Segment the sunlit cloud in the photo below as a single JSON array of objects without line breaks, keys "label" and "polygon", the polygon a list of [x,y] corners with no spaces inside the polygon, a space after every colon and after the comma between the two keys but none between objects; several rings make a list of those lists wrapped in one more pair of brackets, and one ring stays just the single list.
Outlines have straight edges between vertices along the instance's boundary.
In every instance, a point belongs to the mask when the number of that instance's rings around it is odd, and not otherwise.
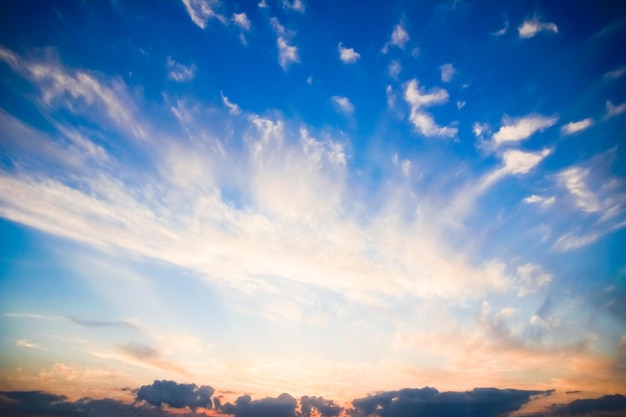
[{"label": "sunlit cloud", "polygon": [[551,22],[543,22],[536,16],[532,18],[525,20],[518,28],[519,37],[523,39],[531,38],[541,32],[546,32],[559,33],[557,25]]},{"label": "sunlit cloud", "polygon": [[588,118],[575,122],[570,122],[566,124],[561,127],[561,135],[571,135],[577,133],[586,129],[590,127],[594,124],[594,120],[590,118]]},{"label": "sunlit cloud", "polygon": [[345,48],[341,42],[338,45],[339,57],[342,62],[348,64],[356,63],[362,56],[352,48]]}]

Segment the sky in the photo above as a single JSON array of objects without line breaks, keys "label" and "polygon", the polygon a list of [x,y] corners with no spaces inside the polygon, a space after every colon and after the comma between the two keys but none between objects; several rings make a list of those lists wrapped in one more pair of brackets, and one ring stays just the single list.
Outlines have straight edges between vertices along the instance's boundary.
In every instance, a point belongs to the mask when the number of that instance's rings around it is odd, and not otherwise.
[{"label": "sky", "polygon": [[553,416],[626,411],[626,53],[626,7],[618,2],[577,1],[362,1],[264,0],[62,1],[8,0],[0,4],[0,415],[99,415],[115,409],[116,415],[219,415],[241,417],[379,416]]}]

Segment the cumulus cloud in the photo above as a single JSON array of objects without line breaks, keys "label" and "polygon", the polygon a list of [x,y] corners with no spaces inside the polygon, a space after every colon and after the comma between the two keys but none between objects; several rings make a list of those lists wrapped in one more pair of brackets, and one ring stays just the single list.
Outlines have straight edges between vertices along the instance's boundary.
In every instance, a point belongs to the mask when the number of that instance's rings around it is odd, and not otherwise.
[{"label": "cumulus cloud", "polygon": [[283,0],[282,5],[285,10],[292,10],[300,13],[304,13],[305,9],[305,6],[302,0]]},{"label": "cumulus cloud", "polygon": [[386,54],[391,46],[396,47],[404,49],[406,44],[410,38],[408,33],[403,23],[400,23],[395,26],[390,39],[383,47],[382,52]]},{"label": "cumulus cloud", "polygon": [[571,122],[563,125],[560,129],[562,135],[571,135],[577,133],[586,129],[590,127],[594,124],[594,120],[590,118],[588,118],[575,122]]},{"label": "cumulus cloud", "polygon": [[289,43],[289,37],[293,36],[292,33],[287,31],[283,25],[282,26],[276,17],[272,17],[270,21],[273,28],[277,36],[277,44],[279,55],[279,65],[286,71],[289,65],[300,62],[297,48]]},{"label": "cumulus cloud", "polygon": [[425,107],[442,104],[447,102],[449,97],[447,91],[443,89],[436,88],[426,91],[418,85],[417,80],[413,79],[406,84],[404,97],[406,102],[410,105],[410,114],[409,119],[413,124],[419,133],[428,137],[455,137],[458,131],[457,127],[451,127],[447,126],[443,127],[436,124],[432,115],[424,111]]},{"label": "cumulus cloud", "polygon": [[503,124],[497,132],[493,136],[493,143],[497,146],[507,143],[515,143],[527,139],[537,132],[541,132],[557,123],[558,117],[554,116],[550,117],[537,114],[533,114],[518,118],[512,118],[504,117]]},{"label": "cumulus cloud", "polygon": [[361,57],[359,53],[355,52],[356,51],[352,48],[346,48],[342,46],[344,45],[340,42],[338,45],[339,56],[341,61],[344,63],[349,64],[356,63],[360,58]]},{"label": "cumulus cloud", "polygon": [[395,60],[392,60],[388,66],[388,73],[391,78],[397,79],[398,76],[402,70],[402,67],[399,61]]},{"label": "cumulus cloud", "polygon": [[254,400],[248,395],[238,397],[234,404],[227,403],[221,406],[220,411],[225,414],[230,414],[236,417],[296,417],[297,400],[286,392],[275,398],[269,397],[262,399]]},{"label": "cumulus cloud", "polygon": [[183,408],[188,407],[192,410],[199,408],[204,408],[211,409],[213,405],[211,398],[214,392],[213,388],[209,386],[198,386],[195,384],[179,384],[174,381],[162,380],[156,380],[150,385],[144,385],[137,390],[136,397],[136,401],[145,401],[153,406],[160,407],[164,405],[175,408]]},{"label": "cumulus cloud", "polygon": [[303,396],[300,400],[301,413],[303,417],[311,417],[316,410],[321,417],[338,417],[343,408],[339,406],[332,400],[326,400],[322,397],[310,396]]},{"label": "cumulus cloud", "polygon": [[202,29],[205,29],[208,20],[216,18],[222,23],[227,23],[226,18],[222,15],[216,12],[215,10],[219,5],[219,0],[182,0],[183,3],[190,17],[195,24]]},{"label": "cumulus cloud", "polygon": [[331,101],[337,110],[347,115],[352,115],[355,111],[353,103],[346,97],[338,96],[332,96]]},{"label": "cumulus cloud", "polygon": [[249,31],[251,26],[251,23],[248,17],[247,17],[246,13],[242,12],[243,13],[234,13],[231,20],[235,24],[243,30],[245,31]]},{"label": "cumulus cloud", "polygon": [[503,390],[492,388],[476,388],[471,391],[461,392],[439,392],[436,388],[427,387],[419,389],[412,389],[408,388],[395,391],[389,391],[377,393],[364,398],[355,399],[352,403],[354,408],[351,412],[352,417],[389,416],[400,416],[417,415],[427,417],[436,417],[441,415],[495,417],[507,414],[518,410],[534,396],[543,395],[549,395],[550,391],[533,391],[509,389]]},{"label": "cumulus cloud", "polygon": [[169,56],[167,60],[168,78],[177,82],[186,82],[191,80],[195,77],[196,69],[195,65],[186,66],[175,61]]},{"label": "cumulus cloud", "polygon": [[614,105],[611,100],[607,100],[606,105],[606,113],[605,118],[607,119],[621,114],[625,112],[626,112],[626,102],[619,105]]},{"label": "cumulus cloud", "polygon": [[531,38],[541,32],[549,32],[558,33],[558,29],[557,25],[551,22],[543,22],[537,17],[533,17],[533,18],[525,20],[518,28],[519,37],[523,39]]},{"label": "cumulus cloud", "polygon": [[453,78],[456,73],[456,69],[454,68],[453,64],[445,64],[441,66],[440,65],[441,76],[441,80],[446,83],[450,82]]}]

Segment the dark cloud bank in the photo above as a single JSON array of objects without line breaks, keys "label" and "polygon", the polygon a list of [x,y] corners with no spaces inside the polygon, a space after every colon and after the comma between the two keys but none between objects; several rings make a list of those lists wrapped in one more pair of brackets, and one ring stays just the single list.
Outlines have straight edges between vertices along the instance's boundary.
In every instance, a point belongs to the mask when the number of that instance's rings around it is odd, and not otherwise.
[{"label": "dark cloud bank", "polygon": [[[349,407],[343,408],[333,401],[318,397],[303,396],[299,400],[286,393],[277,396],[254,400],[248,395],[238,397],[236,401],[222,404],[219,398],[213,396],[215,391],[212,387],[193,384],[182,384],[164,380],[132,390],[136,400],[130,404],[111,399],[95,399],[85,398],[75,401],[68,401],[67,397],[39,391],[22,391],[0,392],[0,416],[75,417],[103,417],[108,416],[131,417],[180,417],[201,416],[208,412],[213,416],[218,415],[237,417],[309,417],[318,415],[324,417],[447,417],[505,417],[518,410],[534,397],[551,395],[553,391],[536,391],[509,389],[479,388],[463,392],[442,392],[430,387],[381,392],[353,400]],[[608,395],[597,399],[575,400],[568,404],[554,405],[541,413],[529,415],[525,417],[600,416],[626,416],[626,395]]]}]

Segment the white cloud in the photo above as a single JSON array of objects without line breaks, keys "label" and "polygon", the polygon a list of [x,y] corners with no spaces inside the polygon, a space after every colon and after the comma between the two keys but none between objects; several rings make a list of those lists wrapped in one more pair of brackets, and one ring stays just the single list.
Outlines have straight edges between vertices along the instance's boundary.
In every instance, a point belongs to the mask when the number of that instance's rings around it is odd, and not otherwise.
[{"label": "white cloud", "polygon": [[354,112],[354,106],[351,102],[347,97],[336,96],[332,96],[331,100],[334,106],[341,112],[347,115],[352,115]]},{"label": "white cloud", "polygon": [[250,29],[251,24],[249,19],[246,14],[247,13],[241,12],[243,13],[234,13],[232,17],[232,21],[243,30],[247,31],[251,30]]},{"label": "white cloud", "polygon": [[283,0],[282,4],[284,9],[296,11],[302,13],[305,11],[305,6],[302,0],[293,0],[291,1],[287,0]]},{"label": "white cloud", "polygon": [[454,68],[453,64],[445,64],[441,66],[440,65],[441,77],[442,82],[446,82],[447,83],[451,81],[456,73],[456,69]]},{"label": "white cloud", "polygon": [[549,32],[558,33],[558,29],[557,25],[551,22],[544,22],[540,21],[538,17],[534,17],[524,21],[518,28],[519,37],[525,39],[534,37],[537,33],[545,31]]},{"label": "white cloud", "polygon": [[387,42],[383,48],[382,52],[387,54],[389,47],[394,46],[403,49],[410,38],[408,33],[405,28],[403,23],[400,23],[395,26],[393,31],[391,35],[391,39]]},{"label": "white cloud", "polygon": [[338,46],[339,55],[340,59],[343,63],[350,64],[357,62],[360,58],[361,57],[359,53],[355,52],[356,51],[352,48],[346,48],[342,46],[344,45],[340,42]]},{"label": "white cloud", "polygon": [[175,61],[170,57],[168,57],[167,62],[168,78],[177,82],[186,82],[191,80],[195,77],[196,69],[196,65],[186,66]]},{"label": "white cloud", "polygon": [[490,131],[488,124],[484,123],[474,122],[472,130],[476,138],[482,137],[483,133],[489,133]]},{"label": "white cloud", "polygon": [[397,79],[398,76],[402,70],[402,67],[399,61],[395,60],[394,60],[392,61],[391,61],[388,67],[388,73],[391,78]]},{"label": "white cloud", "polygon": [[571,122],[566,124],[562,126],[560,130],[562,135],[571,135],[586,129],[590,127],[594,124],[594,120],[590,118],[588,118],[575,122]]},{"label": "white cloud", "polygon": [[624,65],[624,66],[608,72],[604,74],[605,79],[606,78],[613,79],[617,79],[623,76],[626,72],[626,65]]},{"label": "white cloud", "polygon": [[466,102],[464,101],[457,101],[457,107],[459,110],[463,108],[464,106],[465,108]]},{"label": "white cloud", "polygon": [[505,21],[504,26],[500,29],[497,31],[492,33],[492,35],[497,36],[502,36],[506,34],[508,30],[509,26],[509,21]]},{"label": "white cloud", "polygon": [[409,119],[421,134],[428,137],[436,136],[445,137],[454,137],[458,132],[457,127],[446,127],[438,126],[431,115],[423,111],[423,107],[442,104],[448,101],[449,96],[446,90],[437,88],[433,88],[428,93],[418,86],[417,80],[413,79],[406,84],[404,99],[411,107]]},{"label": "white cloud", "polygon": [[37,344],[30,342],[26,339],[20,339],[16,341],[16,345],[22,347],[30,348],[34,348],[39,347]]},{"label": "white cloud", "polygon": [[583,211],[589,213],[597,212],[601,210],[601,206],[598,198],[587,186],[586,181],[589,175],[589,171],[579,167],[572,167],[561,172],[558,176],[559,182],[574,196],[576,206]]},{"label": "white cloud", "polygon": [[605,118],[610,118],[621,114],[625,112],[626,112],[626,102],[619,105],[615,105],[609,100],[607,100],[606,105],[606,113]]},{"label": "white cloud", "polygon": [[134,138],[143,139],[147,137],[146,127],[136,115],[136,109],[131,95],[123,82],[119,79],[103,80],[95,74],[83,71],[73,71],[65,68],[57,62],[56,57],[47,56],[42,60],[25,60],[10,50],[0,47],[0,59],[6,62],[15,71],[36,84],[41,92],[41,100],[48,106],[55,106],[64,107],[74,114],[81,114],[96,120],[110,119],[120,131]]},{"label": "white cloud", "polygon": [[526,197],[522,200],[525,204],[537,204],[543,207],[547,207],[553,205],[555,201],[555,197],[554,196],[548,197],[544,197],[533,194],[533,195]]},{"label": "white cloud", "polygon": [[300,61],[297,47],[290,45],[288,40],[288,36],[292,36],[292,33],[288,33],[284,26],[282,26],[276,17],[272,17],[270,21],[273,28],[277,36],[277,45],[279,53],[279,65],[286,71],[289,65],[293,63],[299,63]]},{"label": "white cloud", "polygon": [[558,119],[557,116],[549,117],[536,114],[532,114],[527,116],[513,119],[509,118],[505,118],[501,127],[493,136],[493,141],[496,146],[509,142],[518,142],[526,139],[537,132],[541,132],[557,123]]},{"label": "white cloud", "polygon": [[226,24],[227,22],[225,17],[214,10],[216,6],[219,6],[219,1],[215,0],[182,0],[188,13],[195,24],[202,29],[205,29],[209,19],[217,18],[222,23]]},{"label": "white cloud", "polygon": [[547,273],[539,266],[532,263],[527,263],[518,267],[517,268],[518,295],[521,296],[536,292],[538,288],[544,287],[552,281],[553,277],[551,274]]},{"label": "white cloud", "polygon": [[515,149],[506,151],[502,154],[502,158],[505,164],[503,168],[504,172],[512,174],[523,174],[527,173],[542,161],[547,156],[552,152],[548,148],[538,152],[525,152]]},{"label": "white cloud", "polygon": [[240,108],[237,104],[230,102],[228,98],[222,93],[224,92],[220,92],[221,97],[224,104],[229,110],[230,113],[234,115],[238,115],[242,112]]}]

